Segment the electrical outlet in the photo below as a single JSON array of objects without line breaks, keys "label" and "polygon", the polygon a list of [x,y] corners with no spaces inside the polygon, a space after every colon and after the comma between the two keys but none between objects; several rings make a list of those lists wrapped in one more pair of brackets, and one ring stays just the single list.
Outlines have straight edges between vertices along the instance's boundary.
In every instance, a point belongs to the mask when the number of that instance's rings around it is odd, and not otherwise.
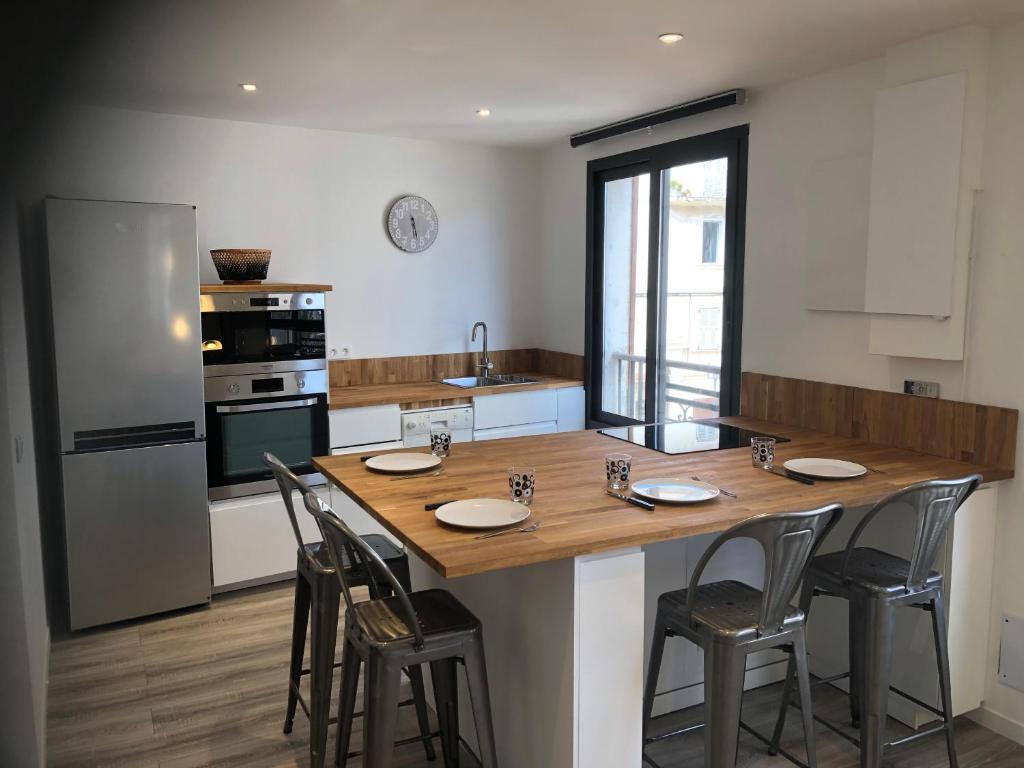
[{"label": "electrical outlet", "polygon": [[903,393],[924,397],[933,398],[939,398],[939,384],[935,382],[916,380],[904,380]]}]

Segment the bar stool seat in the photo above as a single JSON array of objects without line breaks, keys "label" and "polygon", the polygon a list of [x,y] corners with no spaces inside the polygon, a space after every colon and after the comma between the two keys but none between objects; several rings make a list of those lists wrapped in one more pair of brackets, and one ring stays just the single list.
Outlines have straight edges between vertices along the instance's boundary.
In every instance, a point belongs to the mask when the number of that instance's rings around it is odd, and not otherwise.
[{"label": "bar stool seat", "polygon": [[[819,556],[812,561],[810,568],[816,582],[824,583],[829,581],[829,576],[838,585],[844,583],[872,593],[889,594],[905,592],[911,570],[911,563],[906,559],[869,547],[858,547],[851,550],[844,577],[843,568],[844,550]],[[943,575],[931,569],[925,578],[924,585],[930,587],[941,584]]]},{"label": "bar stool seat", "polygon": [[[688,625],[701,625],[714,635],[719,642],[736,642],[745,640],[757,634],[764,597],[762,592],[742,582],[729,580],[698,585],[692,611],[687,608],[688,588],[661,594],[658,603],[658,611],[665,619],[669,627],[681,635]],[[783,620],[783,629],[802,622],[804,615],[800,609],[789,606]]]},{"label": "bar stool seat", "polygon": [[[367,534],[361,537],[388,565],[407,559],[407,555],[389,539],[385,536],[378,534]],[[303,549],[307,557],[323,570],[325,574],[334,574],[334,569],[327,546],[323,541],[303,544]],[[353,568],[346,552],[343,558],[343,565],[348,569]]]},{"label": "bar stool seat", "polygon": [[[438,635],[471,632],[481,627],[481,622],[450,593],[444,590],[434,589],[408,593],[408,598],[416,614],[419,627],[423,636],[428,639]],[[399,598],[393,596],[359,603],[354,606],[358,622],[370,641],[376,644],[396,643],[402,641],[412,642],[415,634],[402,617],[403,608]]]}]

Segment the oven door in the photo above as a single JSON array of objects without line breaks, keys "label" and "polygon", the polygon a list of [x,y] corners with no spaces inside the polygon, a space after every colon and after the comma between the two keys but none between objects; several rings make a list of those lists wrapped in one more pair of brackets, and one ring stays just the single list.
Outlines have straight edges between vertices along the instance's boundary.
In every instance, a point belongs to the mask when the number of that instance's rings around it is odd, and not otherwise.
[{"label": "oven door", "polygon": [[207,427],[207,458],[209,498],[213,500],[270,492],[278,488],[262,459],[264,452],[270,452],[311,485],[325,482],[313,468],[311,458],[329,454],[327,403],[326,393],[317,395],[268,398],[208,403],[206,407]]}]

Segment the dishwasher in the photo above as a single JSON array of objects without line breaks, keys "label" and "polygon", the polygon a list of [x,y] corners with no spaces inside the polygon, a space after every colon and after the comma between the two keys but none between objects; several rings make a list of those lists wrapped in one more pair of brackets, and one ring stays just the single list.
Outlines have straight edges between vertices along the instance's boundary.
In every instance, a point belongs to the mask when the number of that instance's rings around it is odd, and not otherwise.
[{"label": "dishwasher", "polygon": [[430,445],[430,434],[432,428],[447,429],[452,433],[452,442],[465,442],[473,440],[473,406],[466,405],[406,411],[401,414],[401,431],[404,447],[426,446]]}]

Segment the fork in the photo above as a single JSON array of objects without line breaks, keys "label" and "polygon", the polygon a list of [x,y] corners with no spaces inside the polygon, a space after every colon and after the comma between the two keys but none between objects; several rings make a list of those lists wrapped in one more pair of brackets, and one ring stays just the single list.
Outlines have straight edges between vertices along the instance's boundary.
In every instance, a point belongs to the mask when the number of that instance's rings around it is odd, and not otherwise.
[{"label": "fork", "polygon": [[395,481],[430,477],[434,477],[442,474],[444,469],[439,469],[433,472],[425,474],[416,474],[404,475],[399,477],[391,478],[391,481]]},{"label": "fork", "polygon": [[530,525],[519,528],[508,529],[479,535],[474,538],[479,539],[485,539],[494,537],[509,533],[527,533],[535,531],[541,526],[541,521],[537,521]]},{"label": "fork", "polygon": [[[718,490],[723,494],[729,497],[734,498],[738,498],[735,494],[729,491],[722,488],[718,487]],[[692,476],[692,480],[699,482],[702,482],[698,476]]]}]

